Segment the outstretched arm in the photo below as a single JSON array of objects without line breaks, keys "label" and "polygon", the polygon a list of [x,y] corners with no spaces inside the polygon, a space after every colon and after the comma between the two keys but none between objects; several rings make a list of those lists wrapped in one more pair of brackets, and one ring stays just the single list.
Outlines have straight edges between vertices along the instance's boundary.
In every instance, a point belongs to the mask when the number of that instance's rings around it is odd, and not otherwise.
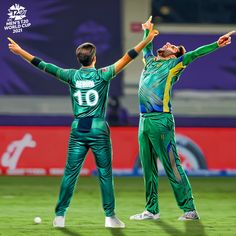
[{"label": "outstretched arm", "polygon": [[115,74],[119,73],[122,69],[138,55],[153,39],[153,38],[159,34],[159,33],[157,30],[153,29],[153,24],[150,24],[148,27],[149,32],[146,38],[145,38],[131,50],[124,55],[120,60],[115,63]]},{"label": "outstretched arm", "polygon": [[22,57],[24,59],[30,63],[33,60],[34,56],[22,49],[15,41],[8,37],[7,39],[11,42],[8,45],[11,52]]},{"label": "outstretched arm", "polygon": [[[143,50],[143,55],[144,59],[146,59],[150,56],[154,56],[153,53],[153,45],[152,40]],[[148,35],[150,26],[152,23],[151,24],[152,16],[150,16],[148,20],[143,24],[142,25],[142,29],[144,30],[144,34],[143,39],[147,39],[146,38]]]},{"label": "outstretched arm", "polygon": [[231,42],[231,38],[230,36],[236,31],[232,31],[222,36],[218,39],[218,41],[208,45],[205,45],[196,49],[193,51],[187,52],[189,53],[184,54],[183,59],[183,63],[185,67],[187,65],[196,59],[200,57],[208,54],[212,52],[221,47],[223,47],[230,44]]},{"label": "outstretched arm", "polygon": [[23,49],[18,45],[15,41],[8,37],[9,42],[10,41],[9,45],[8,45],[11,52],[22,57],[23,59],[42,70],[54,76],[55,76],[65,82],[68,82],[69,79],[68,74],[68,70],[65,70],[53,64],[47,63],[40,59],[34,56]]}]

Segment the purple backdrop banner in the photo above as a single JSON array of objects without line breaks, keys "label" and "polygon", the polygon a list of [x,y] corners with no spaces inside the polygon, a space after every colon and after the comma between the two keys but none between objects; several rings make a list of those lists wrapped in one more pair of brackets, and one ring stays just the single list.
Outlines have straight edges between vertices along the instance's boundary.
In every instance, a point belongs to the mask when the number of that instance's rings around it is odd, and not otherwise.
[{"label": "purple backdrop banner", "polygon": [[[105,66],[114,63],[122,54],[120,0],[104,0],[100,1],[94,0],[85,1],[81,0],[72,0],[68,1],[60,0],[47,0],[35,1],[27,0],[11,1],[6,0],[1,2],[0,13],[0,32],[2,40],[0,46],[0,67],[1,71],[0,80],[0,95],[18,95],[22,94],[37,95],[61,95],[68,94],[68,87],[51,77],[37,70],[19,58],[10,53],[7,46],[7,36],[11,37],[16,41],[24,48],[33,54],[47,61],[64,68],[78,68],[78,64],[75,56],[75,50],[78,45],[86,41],[90,41],[96,44],[97,48],[97,68]],[[232,44],[211,54],[201,58],[192,63],[184,72],[180,81],[176,84],[175,89],[227,90],[236,90],[236,37],[232,35]],[[161,34],[154,41],[156,49],[168,41],[172,43],[185,45],[187,51],[192,50],[202,45],[216,41],[220,35],[190,34],[186,35],[182,34]],[[122,92],[122,80],[116,79],[112,82],[111,89],[111,95],[120,95]]]},{"label": "purple backdrop banner", "polygon": [[[72,0],[68,1],[60,0],[47,0],[35,1],[27,0],[11,1],[5,0],[1,2],[0,14],[1,12],[0,23],[1,44],[0,63],[1,72],[0,79],[0,95],[14,94],[45,95],[57,95],[68,94],[68,87],[49,76],[37,70],[29,65],[24,61],[10,53],[7,46],[8,42],[6,38],[11,37],[25,49],[46,61],[57,65],[63,68],[79,68],[75,55],[75,50],[78,45],[89,40],[97,46],[97,68],[109,65],[119,59],[122,53],[121,42],[121,31],[120,0],[104,0],[100,1],[94,0],[85,1],[81,0]],[[121,79],[115,79],[112,83],[110,92],[114,95],[118,95],[122,92]]]},{"label": "purple backdrop banner", "polygon": [[[236,90],[236,37],[232,35],[232,43],[226,47],[221,48],[214,52],[198,59],[192,63],[187,67],[183,73],[179,82],[175,85],[175,89],[188,89],[211,90]],[[161,34],[154,40],[154,49],[158,48],[167,42],[169,42],[178,45],[185,45],[187,52],[196,49],[197,47],[217,41],[221,35],[192,34],[185,35],[183,34]]]}]

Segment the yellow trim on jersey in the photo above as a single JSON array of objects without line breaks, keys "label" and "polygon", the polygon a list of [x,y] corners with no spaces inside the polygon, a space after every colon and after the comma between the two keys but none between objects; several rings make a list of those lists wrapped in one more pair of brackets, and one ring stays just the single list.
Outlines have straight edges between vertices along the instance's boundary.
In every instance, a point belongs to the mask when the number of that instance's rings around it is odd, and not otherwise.
[{"label": "yellow trim on jersey", "polygon": [[181,62],[176,65],[176,66],[171,69],[167,78],[166,84],[165,87],[164,95],[163,100],[163,112],[170,112],[170,110],[168,104],[170,100],[170,95],[171,83],[174,76],[177,75],[178,72],[185,67],[183,64],[182,60]]},{"label": "yellow trim on jersey", "polygon": [[146,65],[146,61],[144,57],[143,56],[142,60],[144,64],[145,65]]}]

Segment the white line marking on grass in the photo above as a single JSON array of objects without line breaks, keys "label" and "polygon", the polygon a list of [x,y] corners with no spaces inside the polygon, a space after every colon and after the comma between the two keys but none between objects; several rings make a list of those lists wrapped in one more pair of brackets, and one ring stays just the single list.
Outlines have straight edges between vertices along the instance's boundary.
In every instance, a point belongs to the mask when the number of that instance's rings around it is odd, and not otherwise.
[{"label": "white line marking on grass", "polygon": [[8,199],[12,199],[16,197],[12,195],[11,195],[3,195],[2,198]]}]

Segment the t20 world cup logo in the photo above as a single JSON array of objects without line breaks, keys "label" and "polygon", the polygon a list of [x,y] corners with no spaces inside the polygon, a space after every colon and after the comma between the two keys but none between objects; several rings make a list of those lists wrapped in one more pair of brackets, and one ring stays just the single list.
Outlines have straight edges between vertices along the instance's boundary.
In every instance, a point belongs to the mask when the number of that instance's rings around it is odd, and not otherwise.
[{"label": "t20 world cup logo", "polygon": [[25,8],[25,7],[18,5],[20,4],[14,4],[16,5],[12,5],[8,10],[9,12],[8,14],[10,19],[12,19],[16,21],[16,20],[20,20],[26,17],[26,13],[27,11]]},{"label": "t20 world cup logo", "polygon": [[23,28],[26,28],[30,26],[31,24],[27,18],[26,17],[27,9],[26,11],[25,7],[21,6],[18,4],[13,4],[8,10],[8,18],[6,23],[4,27],[5,30],[12,30],[12,33],[19,33],[23,31]]}]

